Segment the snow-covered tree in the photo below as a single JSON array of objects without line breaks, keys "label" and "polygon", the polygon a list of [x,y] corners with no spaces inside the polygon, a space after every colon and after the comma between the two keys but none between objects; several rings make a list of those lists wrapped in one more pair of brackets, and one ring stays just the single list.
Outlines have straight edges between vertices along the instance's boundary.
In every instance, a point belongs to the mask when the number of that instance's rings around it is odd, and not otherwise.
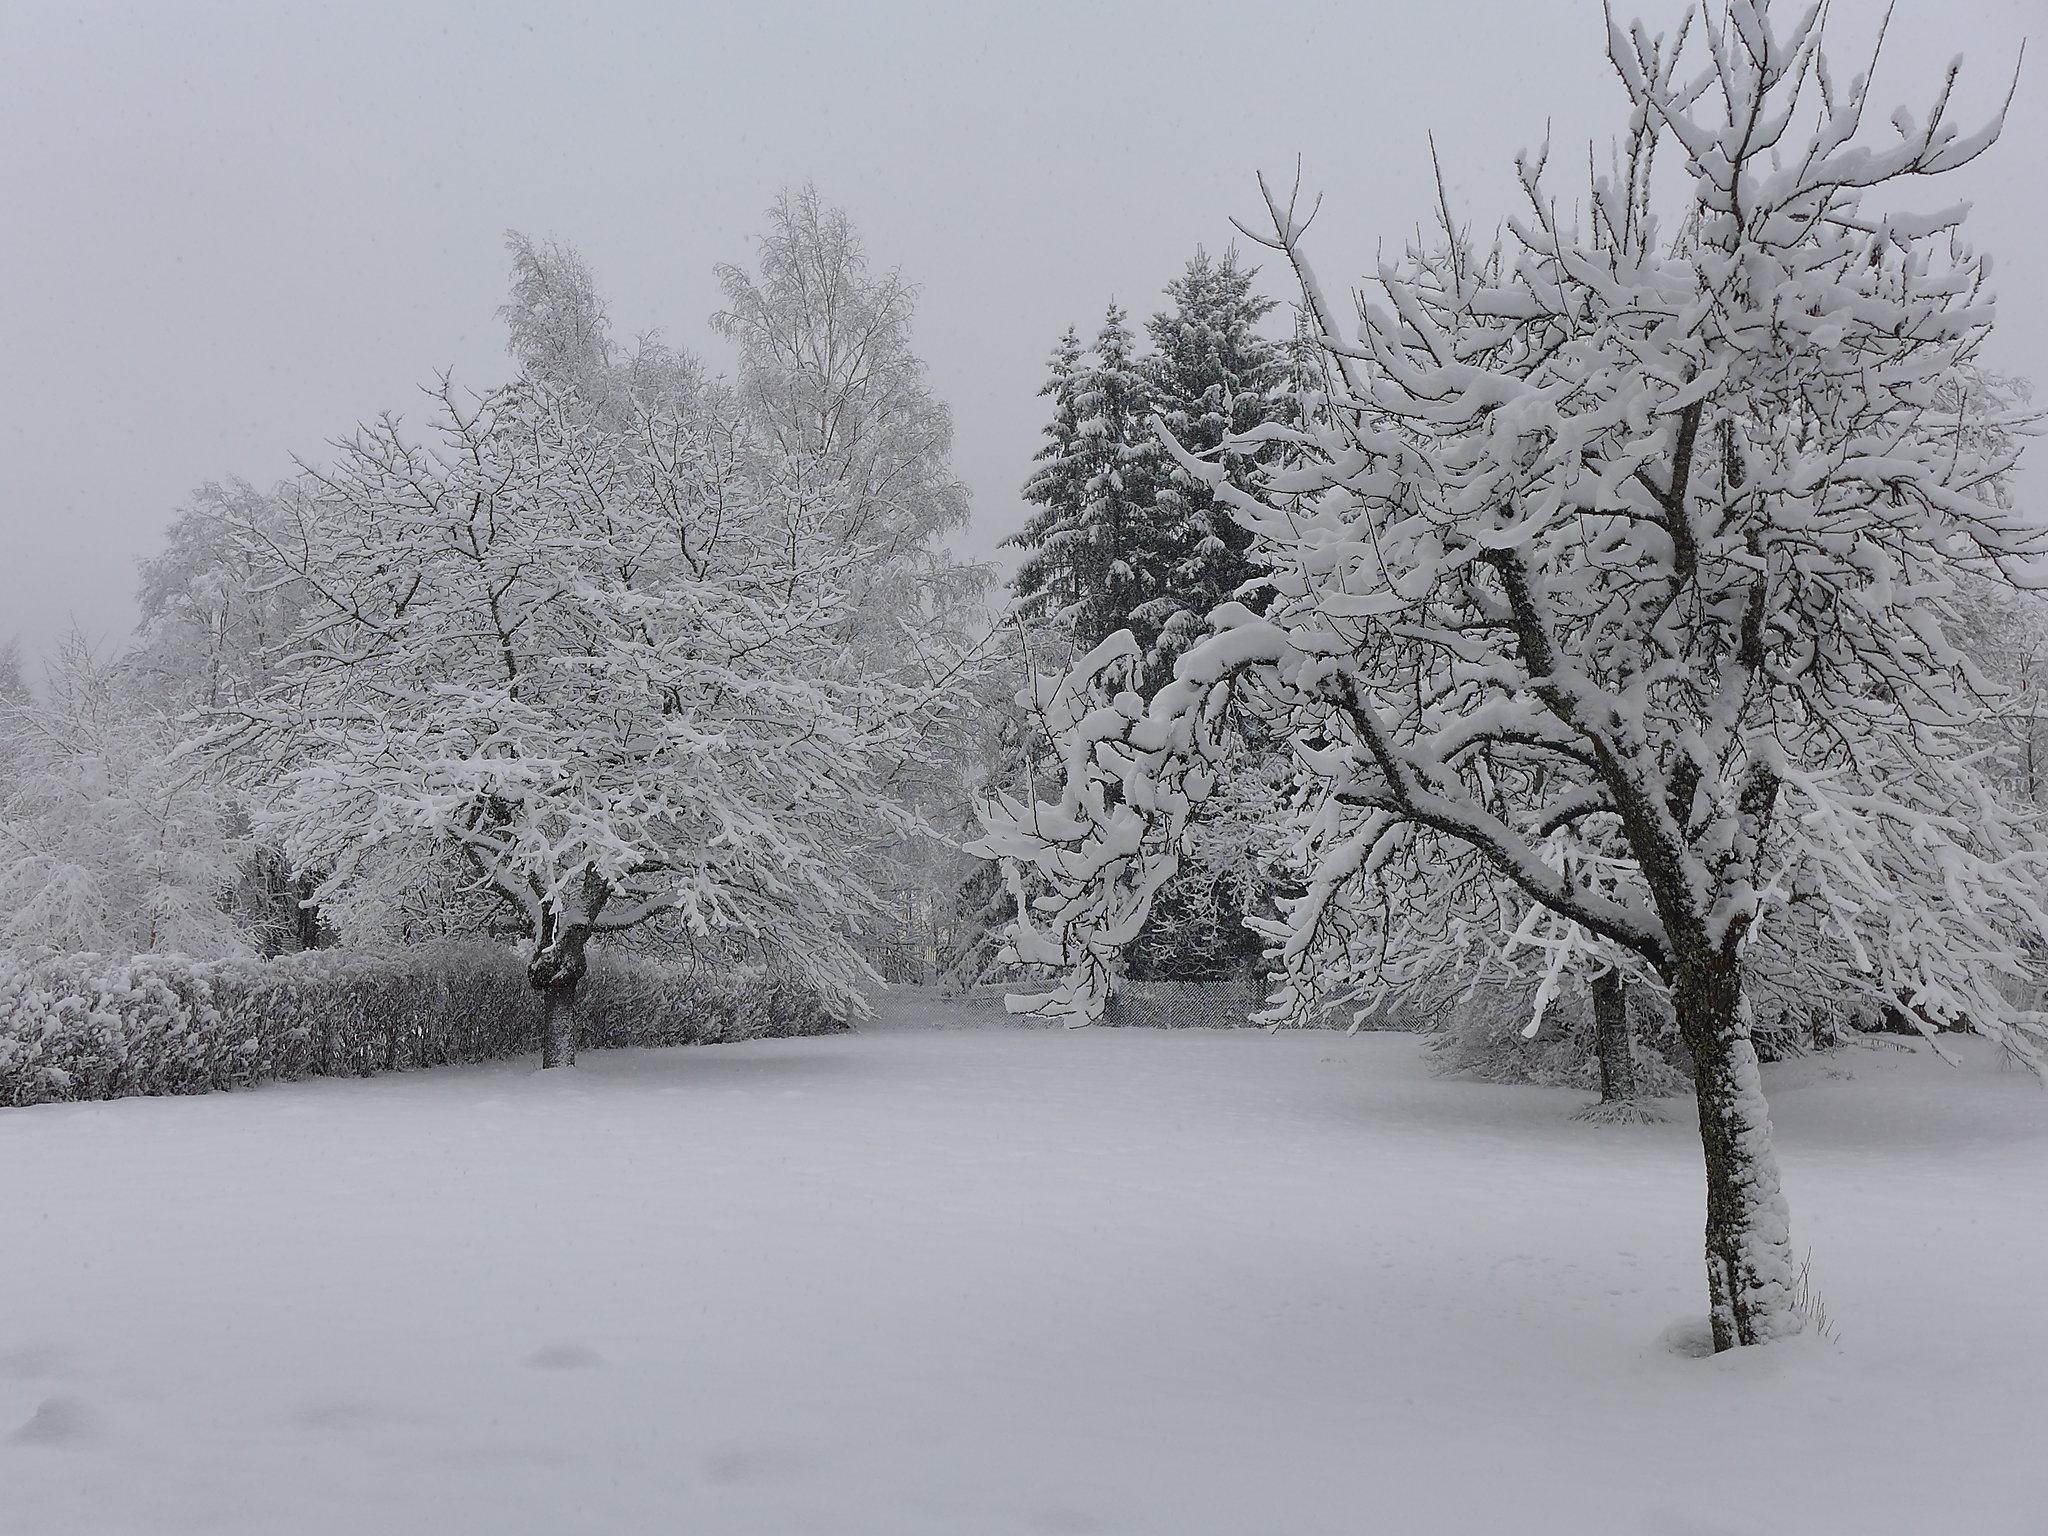
[{"label": "snow-covered tree", "polygon": [[[1107,380],[1070,325],[1054,348],[1040,395],[1052,405],[1022,498],[1032,507],[1021,530],[1006,542],[1021,553],[1011,585],[1015,600],[1011,623],[1001,630],[1016,674],[1010,695],[989,702],[1001,721],[984,763],[979,795],[1019,787],[1029,779],[1031,761],[1043,746],[1042,724],[1023,707],[1029,678],[1046,669],[1059,671],[1113,630],[1131,621],[1130,609],[1144,590],[1136,570],[1163,575],[1163,563],[1130,554],[1137,543],[1154,532],[1140,513],[1149,506],[1158,456],[1147,429],[1142,375],[1132,364],[1130,333],[1120,309],[1112,303],[1103,331],[1114,364]],[[988,866],[966,872],[954,898],[947,974],[967,984],[1000,973],[1011,899],[1002,874]],[[1125,471],[1131,471],[1135,495],[1126,487]]]},{"label": "snow-covered tree", "polygon": [[[1035,471],[1023,494],[1034,510],[1012,543],[1024,551],[1014,583],[1021,610],[1083,653],[1119,627],[1131,628],[1146,650],[1144,690],[1164,682],[1176,657],[1201,633],[1208,612],[1250,579],[1249,534],[1218,507],[1205,479],[1165,459],[1151,433],[1151,418],[1163,418],[1182,445],[1198,455],[1215,455],[1240,482],[1261,450],[1239,454],[1225,445],[1279,415],[1285,406],[1286,353],[1256,329],[1274,303],[1252,291],[1253,270],[1240,266],[1234,249],[1218,262],[1201,250],[1167,287],[1167,304],[1146,325],[1155,351],[1137,358],[1121,310],[1113,307],[1090,359],[1071,328],[1054,352],[1044,394],[1054,404]],[[1177,877],[1163,892],[1148,930],[1129,955],[1131,976],[1150,979],[1186,979],[1241,974],[1256,958],[1260,942],[1242,924],[1243,909],[1261,900],[1256,851],[1212,826],[1199,832]]]},{"label": "snow-covered tree", "polygon": [[299,867],[323,872],[322,900],[341,895],[391,850],[427,843],[454,853],[530,945],[529,979],[547,998],[546,1065],[573,1059],[574,997],[591,937],[646,925],[763,948],[846,1007],[867,975],[853,937],[883,906],[865,878],[872,849],[917,830],[893,787],[950,701],[948,687],[843,644],[845,611],[868,549],[847,539],[849,509],[758,480],[745,422],[629,400],[619,416],[558,383],[528,377],[477,399],[442,384],[422,434],[387,415],[338,445],[333,466],[306,472],[282,499],[283,528],[251,523],[238,530],[252,560],[269,563],[300,592],[306,614],[263,692],[225,708],[211,737]]},{"label": "snow-covered tree", "polygon": [[201,763],[180,754],[175,717],[74,633],[46,666],[42,697],[0,692],[0,931],[0,948],[32,952],[91,950],[121,955],[167,950],[205,956],[248,953],[250,945],[224,900],[236,882],[244,845],[230,834],[229,809]]},{"label": "snow-covered tree", "polygon": [[[1253,291],[1256,269],[1241,266],[1234,246],[1217,262],[1201,249],[1166,289],[1167,304],[1146,325],[1154,350],[1146,362],[1154,408],[1176,441],[1188,452],[1203,458],[1218,455],[1233,483],[1247,484],[1253,456],[1228,453],[1227,447],[1280,415],[1286,404],[1287,353],[1258,329],[1276,302]],[[1155,515],[1160,537],[1172,546],[1169,598],[1179,606],[1160,628],[1157,669],[1163,680],[1174,661],[1199,636],[1205,616],[1254,577],[1249,532],[1219,504],[1205,479],[1171,463],[1159,478]]]},{"label": "snow-covered tree", "polygon": [[1164,565],[1169,556],[1154,506],[1163,456],[1149,426],[1156,406],[1123,309],[1112,300],[1096,336],[1089,361],[1076,378],[1074,388],[1079,476],[1082,484],[1079,520],[1092,581],[1083,586],[1071,626],[1077,647],[1090,649],[1111,633],[1127,628],[1150,648],[1175,610]]},{"label": "snow-covered tree", "polygon": [[593,273],[578,251],[562,242],[539,240],[515,229],[505,236],[512,267],[511,292],[497,313],[506,326],[508,350],[525,378],[550,384],[617,426],[629,419],[632,403],[686,410],[712,385],[699,361],[691,353],[669,346],[654,331],[641,334],[628,349],[614,339],[609,312]]},{"label": "snow-covered tree", "polygon": [[[279,525],[275,496],[238,479],[201,486],[174,520],[159,551],[141,561],[137,595],[141,618],[132,643],[117,663],[126,687],[175,713],[203,712],[256,693],[267,683],[270,658],[298,623],[297,594],[266,565],[252,565],[237,528]],[[242,925],[263,949],[314,947],[325,932],[318,909],[309,902],[315,881],[293,872],[280,850],[251,836],[246,806],[235,802],[228,812],[244,862],[231,902]]]},{"label": "snow-covered tree", "polygon": [[[967,522],[968,495],[949,462],[953,431],[950,413],[929,389],[925,366],[910,343],[916,292],[898,270],[875,273],[849,218],[808,184],[782,193],[770,210],[753,269],[727,262],[717,269],[725,303],[712,325],[739,350],[738,394],[747,423],[781,460],[785,495],[804,503],[811,520],[831,519],[826,534],[869,552],[864,582],[877,590],[861,606],[891,620],[903,605],[921,600],[917,577],[927,582],[948,571],[936,540]],[[882,601],[882,593],[896,594],[895,609]]]},{"label": "snow-covered tree", "polygon": [[[1842,82],[1823,55],[1818,12],[1785,29],[1755,0],[1732,0],[1665,40],[1611,24],[1608,49],[1631,110],[1614,166],[1581,194],[1575,223],[1536,155],[1519,163],[1528,207],[1491,250],[1454,228],[1381,268],[1350,335],[1304,255],[1296,204],[1267,192],[1272,245],[1292,263],[1337,385],[1327,423],[1277,434],[1289,452],[1247,492],[1209,478],[1272,563],[1270,610],[1228,605],[1151,703],[1093,682],[1136,667],[1139,645],[1115,636],[1042,700],[1058,720],[1065,789],[1055,801],[992,806],[988,850],[1031,863],[1050,888],[1019,923],[1022,954],[1068,965],[1069,981],[1043,1004],[1087,1017],[1179,851],[1191,809],[1210,796],[1229,712],[1242,709],[1286,732],[1310,788],[1299,852],[1308,890],[1286,912],[1282,1006],[1305,1000],[1377,899],[1380,874],[1431,846],[1478,861],[1533,910],[1634,960],[1667,996],[1693,1067],[1707,1179],[1706,1259],[1716,1348],[1764,1342],[1797,1329],[1791,1241],[1754,1045],[1748,959],[1777,927],[1804,921],[1927,1028],[1967,1022],[2039,1066],[2048,1019],[2020,1004],[2048,936],[2036,829],[1999,799],[1973,750],[1981,682],[1954,643],[1952,599],[1963,579],[2031,580],[2048,529],[1995,494],[2024,423],[1957,388],[1995,319],[1983,261],[1959,242],[1963,208],[1909,213],[1883,200],[1963,166],[1994,143],[2000,123],[1964,133],[1947,120],[1953,71],[1929,114],[1894,113],[1889,138],[1865,135],[1868,77]],[[1682,170],[1686,205],[1660,220],[1650,164],[1660,145]],[[1623,851],[1625,862],[1562,857],[1554,838],[1575,827]]]},{"label": "snow-covered tree", "polygon": [[1218,507],[1204,477],[1182,470],[1160,453],[1150,422],[1159,416],[1190,453],[1217,456],[1238,481],[1266,448],[1239,449],[1235,440],[1286,411],[1287,352],[1257,332],[1274,303],[1251,289],[1256,270],[1240,266],[1234,248],[1219,262],[1200,250],[1166,289],[1167,304],[1146,323],[1154,351],[1139,356],[1122,307],[1112,304],[1090,355],[1071,327],[1055,349],[1042,393],[1053,409],[1024,496],[1034,509],[1011,544],[1024,552],[1013,585],[1026,615],[1049,620],[1083,653],[1119,627],[1130,627],[1147,647],[1147,682],[1154,685],[1169,676],[1173,660],[1200,632],[1205,614],[1250,579],[1249,534]]},{"label": "snow-covered tree", "polygon": [[577,251],[559,242],[539,240],[520,231],[509,231],[505,240],[513,271],[510,295],[498,314],[506,326],[508,350],[527,378],[545,381],[590,403],[609,403],[615,392],[615,351],[609,315],[590,268]]},{"label": "snow-covered tree", "polygon": [[[732,405],[745,429],[750,455],[748,475],[833,546],[862,552],[844,575],[849,591],[836,616],[842,645],[867,653],[876,668],[937,683],[986,639],[989,569],[953,559],[943,540],[968,520],[968,491],[951,466],[953,423],[912,342],[917,291],[899,269],[877,270],[849,216],[807,183],[777,196],[750,264],[725,263],[716,269],[725,302],[711,324],[739,353]],[[882,892],[897,919],[871,941],[901,952],[930,950],[935,913],[933,885],[957,853],[952,841],[917,833],[867,850],[862,876]],[[966,737],[954,731],[934,740],[919,772],[898,772],[894,791],[925,827],[950,826],[964,791]]]},{"label": "snow-covered tree", "polygon": [[[2048,591],[2015,587],[1999,581],[1972,579],[1963,584],[1956,597],[1960,618],[1959,644],[1991,683],[1984,741],[1992,750],[1995,777],[2010,794],[2048,810]],[[2033,393],[2025,380],[1997,374],[1964,372],[1953,392],[1958,403],[1963,397],[1975,398],[1981,417],[2026,413]],[[1986,488],[2008,507],[2014,490],[2010,480],[2000,480]],[[1979,446],[1996,452],[1993,440]]]},{"label": "snow-covered tree", "polygon": [[171,524],[160,550],[141,562],[137,596],[142,620],[121,665],[164,704],[204,710],[263,687],[268,657],[297,623],[293,592],[270,583],[268,568],[252,568],[234,530],[278,521],[272,497],[240,479],[201,486]]},{"label": "snow-covered tree", "polygon": [[4,642],[0,642],[0,708],[10,707],[27,702],[30,696],[22,660],[19,638],[11,637]]},{"label": "snow-covered tree", "polygon": [[1077,653],[1085,653],[1110,634],[1129,626],[1150,642],[1178,606],[1169,591],[1171,554],[1156,519],[1154,496],[1163,456],[1149,426],[1154,409],[1150,386],[1123,308],[1112,301],[1090,352],[1083,354],[1071,329],[1055,351],[1044,394],[1053,400],[1053,413],[1024,496],[1038,508],[1012,543],[1023,550],[1016,587],[1023,611]]},{"label": "snow-covered tree", "polygon": [[1033,507],[1020,531],[1006,543],[1022,552],[1011,586],[1022,618],[1057,629],[1079,610],[1084,582],[1096,579],[1082,518],[1087,476],[1082,463],[1075,393],[1085,354],[1076,329],[1070,325],[1053,351],[1040,397],[1051,400],[1051,415],[1042,432],[1044,440],[1033,459],[1036,466],[1023,489],[1023,499]]},{"label": "snow-covered tree", "polygon": [[1284,861],[1286,812],[1292,792],[1292,766],[1262,733],[1235,730],[1219,746],[1217,790],[1189,824],[1173,876],[1162,885],[1152,901],[1145,927],[1126,950],[1124,972],[1130,979],[1156,981],[1250,981],[1262,968],[1266,929],[1291,878]]},{"label": "snow-covered tree", "polygon": [[[1390,1013],[1429,1029],[1440,1065],[1489,1080],[1595,1086],[1601,1097],[1579,1117],[1625,1124],[1660,1118],[1643,1100],[1674,1085],[1639,1041],[1636,1018],[1655,1009],[1642,960],[1537,903],[1461,840],[1421,835],[1379,867],[1371,880],[1332,900],[1323,915],[1316,970],[1297,977],[1287,1012],[1354,1008],[1358,1019]],[[1609,889],[1628,872],[1628,857],[1589,820],[1552,834],[1542,854],[1582,883]],[[1277,944],[1285,945],[1293,930],[1276,917],[1255,924]],[[1315,828],[1304,820],[1294,854],[1307,858]]]}]

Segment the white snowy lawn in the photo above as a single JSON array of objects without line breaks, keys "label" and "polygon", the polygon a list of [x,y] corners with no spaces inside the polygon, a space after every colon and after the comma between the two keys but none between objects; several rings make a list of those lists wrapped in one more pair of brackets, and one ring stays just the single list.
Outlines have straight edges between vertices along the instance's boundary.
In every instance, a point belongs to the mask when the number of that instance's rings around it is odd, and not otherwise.
[{"label": "white snowy lawn", "polygon": [[1702,1311],[1697,1153],[1688,1127],[1594,1128],[1567,1120],[1582,1094],[1435,1080],[1406,1036],[1017,1029],[969,1006],[894,996],[889,1021],[849,1037],[591,1056],[571,1075],[512,1064],[202,1097],[0,1111],[0,1531],[37,1536],[574,1533],[1309,1535],[1313,1533],[2043,1533],[2048,1523],[2048,1095],[1978,1051],[1960,1072],[1896,1049],[1793,1065],[1772,1082],[1790,1199],[1841,1338],[1704,1361],[1658,1345],[1665,1326]]}]

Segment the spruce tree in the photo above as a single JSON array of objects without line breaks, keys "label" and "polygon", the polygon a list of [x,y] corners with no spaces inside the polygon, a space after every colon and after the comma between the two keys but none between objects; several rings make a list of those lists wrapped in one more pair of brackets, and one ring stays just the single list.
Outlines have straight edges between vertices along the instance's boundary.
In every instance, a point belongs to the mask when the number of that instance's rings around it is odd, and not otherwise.
[{"label": "spruce tree", "polygon": [[1092,363],[1074,377],[1078,464],[1082,478],[1080,520],[1086,550],[1074,627],[1076,646],[1089,650],[1119,629],[1130,628],[1147,651],[1156,642],[1162,615],[1158,600],[1169,575],[1166,552],[1159,537],[1154,503],[1163,455],[1150,426],[1153,404],[1145,368],[1135,355],[1125,311],[1112,300],[1094,345]]},{"label": "spruce tree", "polygon": [[[1146,327],[1156,350],[1146,366],[1155,408],[1177,441],[1194,454],[1212,454],[1229,440],[1283,414],[1290,371],[1287,348],[1259,334],[1258,325],[1277,303],[1253,290],[1257,269],[1240,266],[1234,247],[1218,262],[1201,247],[1166,290],[1169,305],[1154,315]],[[1230,597],[1256,574],[1248,554],[1250,535],[1218,505],[1213,491],[1174,462],[1164,464],[1156,496],[1157,537],[1168,562],[1167,579],[1152,599],[1149,617],[1159,636],[1148,651],[1148,670],[1169,677],[1173,660],[1203,633],[1203,616]],[[1233,482],[1243,485],[1254,461],[1241,453],[1227,459]]]},{"label": "spruce tree", "polygon": [[1051,374],[1041,393],[1053,399],[1054,411],[1024,497],[1039,508],[1013,542],[1027,550],[1015,584],[1026,615],[1048,620],[1077,651],[1087,651],[1120,629],[1130,627],[1147,647],[1156,641],[1163,614],[1157,600],[1170,578],[1169,560],[1157,527],[1154,499],[1164,455],[1151,431],[1152,401],[1145,365],[1136,357],[1125,311],[1112,300],[1091,354],[1083,355],[1071,330],[1053,354]]},{"label": "spruce tree", "polygon": [[[1291,375],[1287,349],[1259,334],[1258,326],[1276,302],[1252,290],[1257,269],[1240,266],[1234,248],[1217,261],[1201,248],[1166,289],[1167,303],[1146,326],[1155,351],[1146,364],[1155,409],[1177,441],[1194,454],[1213,454],[1230,438],[1284,415]],[[1170,678],[1174,660],[1207,632],[1204,616],[1254,578],[1256,569],[1249,556],[1250,536],[1217,502],[1213,491],[1169,458],[1161,463],[1154,500],[1153,537],[1160,580],[1147,607],[1146,692]],[[1227,858],[1212,864],[1215,838],[1197,838],[1155,902],[1155,919],[1129,953],[1130,974],[1139,978],[1190,980],[1241,974],[1255,963],[1264,943],[1242,923],[1242,912],[1265,895],[1252,862]],[[1232,481],[1245,485],[1254,460],[1241,454],[1226,459]],[[1261,743],[1247,741],[1240,768],[1250,772],[1266,755]]]},{"label": "spruce tree", "polygon": [[[1013,542],[1025,551],[1014,585],[1025,619],[1043,623],[1078,654],[1123,628],[1134,633],[1144,662],[1135,686],[1148,695],[1170,677],[1174,659],[1203,633],[1202,616],[1252,578],[1248,534],[1216,505],[1213,492],[1173,462],[1154,435],[1155,418],[1195,453],[1216,451],[1231,435],[1283,416],[1292,380],[1287,349],[1257,334],[1259,323],[1275,304],[1252,290],[1255,270],[1241,267],[1233,250],[1219,262],[1200,249],[1166,291],[1167,305],[1146,324],[1157,353],[1139,359],[1123,309],[1112,303],[1089,355],[1071,328],[1054,351],[1043,395],[1054,405],[1025,495],[1035,510]],[[1132,976],[1153,979],[1205,979],[1244,972],[1263,946],[1241,923],[1240,910],[1262,896],[1249,864],[1212,868],[1192,849],[1185,870],[1160,893],[1155,922],[1129,955]],[[1249,473],[1250,459],[1233,460],[1233,478]],[[966,893],[984,901],[992,891]]]},{"label": "spruce tree", "polygon": [[1084,539],[1080,524],[1084,479],[1078,453],[1079,432],[1074,406],[1075,382],[1082,367],[1083,351],[1076,328],[1069,326],[1052,354],[1048,379],[1038,393],[1053,402],[1052,416],[1043,430],[1045,441],[1033,459],[1037,467],[1024,485],[1023,498],[1035,508],[1009,545],[1025,551],[1012,581],[1020,612],[1028,620],[1049,622],[1056,626],[1069,623],[1081,596]]}]

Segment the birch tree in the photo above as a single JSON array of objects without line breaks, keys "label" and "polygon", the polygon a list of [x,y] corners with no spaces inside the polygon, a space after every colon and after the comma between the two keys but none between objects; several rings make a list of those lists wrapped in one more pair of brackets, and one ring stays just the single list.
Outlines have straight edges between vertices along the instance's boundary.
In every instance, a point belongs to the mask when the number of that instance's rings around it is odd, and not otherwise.
[{"label": "birch tree", "polygon": [[[716,272],[724,302],[710,323],[739,353],[729,394],[752,453],[751,474],[767,493],[832,545],[861,553],[846,570],[847,600],[836,609],[840,643],[867,656],[876,667],[935,684],[987,640],[989,568],[955,561],[943,541],[967,522],[970,496],[952,465],[953,420],[913,342],[917,289],[902,270],[875,262],[849,214],[808,183],[782,191],[770,207],[750,262],[721,263]],[[915,835],[869,849],[868,875],[887,888],[899,919],[881,943],[899,954],[933,947],[933,885],[957,851],[955,841]],[[967,738],[956,733],[920,775],[896,774],[896,794],[929,825],[957,825],[971,768],[963,756]]]},{"label": "birch tree", "polygon": [[[1176,864],[1190,814],[1210,796],[1229,713],[1244,709],[1286,731],[1309,788],[1300,850],[1308,888],[1285,912],[1283,1008],[1314,994],[1339,915],[1371,904],[1379,877],[1432,844],[1474,861],[1531,907],[1635,961],[1668,996],[1694,1069],[1706,1175],[1705,1257],[1715,1347],[1759,1344],[1797,1330],[1791,1237],[1755,1051],[1749,961],[1773,931],[1806,922],[1925,1028],[1968,1023],[2040,1067],[2048,1021],[2024,1005],[2048,932],[2037,829],[1996,794],[1977,752],[1985,686],[1951,634],[1959,582],[2037,580],[2045,528],[1996,492],[2030,423],[1958,388],[1996,318],[1984,260],[1961,243],[1962,207],[1909,212],[1895,203],[1989,150],[2003,119],[1966,132],[1950,121],[1951,68],[1930,110],[1871,126],[1868,74],[1845,81],[1829,66],[1816,10],[1786,28],[1757,0],[1731,0],[1664,37],[1609,22],[1608,51],[1629,111],[1610,169],[1567,198],[1550,185],[1544,150],[1517,162],[1526,207],[1489,249],[1452,224],[1380,268],[1349,324],[1309,263],[1297,201],[1267,188],[1268,244],[1292,264],[1333,384],[1328,419],[1258,434],[1286,452],[1246,490],[1192,455],[1271,565],[1273,601],[1263,616],[1228,603],[1150,703],[1117,684],[1138,662],[1130,637],[1114,637],[1041,700],[1057,719],[1064,786],[1053,800],[993,804],[985,850],[1030,865],[1050,889],[1019,917],[1019,952],[1068,967],[1061,989],[1021,1004],[1092,1016],[1114,960]],[[1627,861],[1598,867],[1555,855],[1555,834],[1576,827],[1615,843]],[[1683,178],[1676,218],[1662,218],[1651,167],[1660,158]]]},{"label": "birch tree", "polygon": [[869,551],[861,610],[893,619],[887,592],[900,604],[917,602],[921,585],[950,573],[935,540],[968,520],[968,490],[951,469],[952,414],[928,386],[925,366],[910,344],[917,289],[897,270],[875,272],[849,216],[808,184],[784,191],[770,209],[753,267],[727,262],[716,269],[725,302],[711,323],[741,354],[736,387],[746,421],[780,464],[784,494],[809,506],[843,543]]}]

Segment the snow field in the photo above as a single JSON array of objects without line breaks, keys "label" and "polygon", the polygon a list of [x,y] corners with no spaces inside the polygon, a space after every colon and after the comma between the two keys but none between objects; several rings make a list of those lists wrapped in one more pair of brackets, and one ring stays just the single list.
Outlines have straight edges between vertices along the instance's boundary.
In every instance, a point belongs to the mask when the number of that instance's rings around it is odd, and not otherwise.
[{"label": "snow field", "polygon": [[1888,1047],[1771,1070],[1794,1227],[1841,1334],[1714,1360],[1683,1359],[1658,1341],[1672,1321],[1704,1315],[1698,1154],[1691,1126],[1591,1127],[1567,1119],[1584,1094],[1433,1079],[1410,1036],[1019,1028],[988,1008],[896,994],[861,1035],[588,1056],[572,1074],[502,1064],[185,1099],[46,1106],[0,1113],[0,1531],[45,1536],[656,1532],[972,1536],[1046,1532],[1312,1536],[1318,1532],[2035,1533],[2048,1529],[2047,1394],[2048,1095],[1978,1051],[1958,1070]]}]

